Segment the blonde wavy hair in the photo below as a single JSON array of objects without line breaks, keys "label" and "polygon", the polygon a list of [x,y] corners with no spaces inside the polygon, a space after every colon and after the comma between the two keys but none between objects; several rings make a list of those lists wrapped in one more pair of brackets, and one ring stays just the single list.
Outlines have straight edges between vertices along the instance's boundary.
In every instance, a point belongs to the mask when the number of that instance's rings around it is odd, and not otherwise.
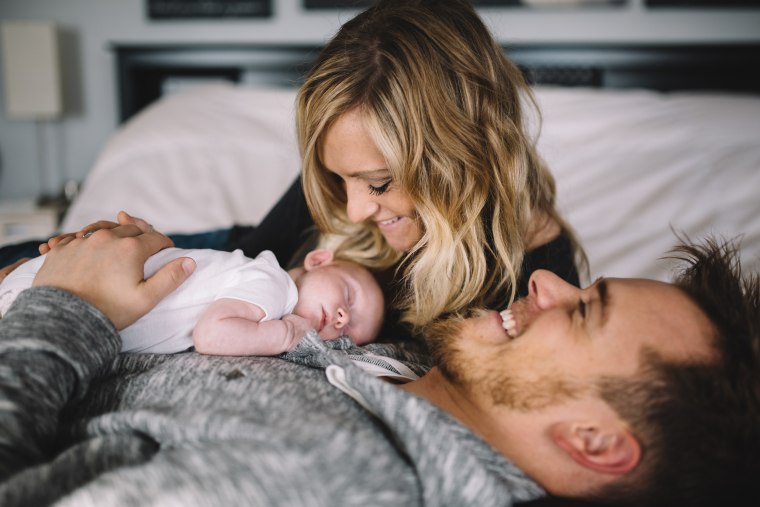
[{"label": "blonde wavy hair", "polygon": [[[398,262],[403,285],[398,305],[403,311],[403,319],[418,330],[440,316],[474,306],[503,306],[513,299],[528,237],[551,217],[564,226],[554,207],[555,191],[554,179],[540,158],[524,124],[523,107],[537,105],[519,69],[507,58],[467,0],[414,1],[382,1],[345,23],[320,54],[297,96],[297,131],[303,163],[302,181],[308,205],[324,241],[336,248],[337,255],[374,268],[389,268]],[[347,218],[346,193],[339,179],[321,164],[320,147],[327,130],[337,118],[356,107],[362,113],[368,132],[385,159],[394,185],[403,190],[413,202],[423,235],[408,252],[396,252],[387,244],[377,226],[369,221],[355,225]]]}]

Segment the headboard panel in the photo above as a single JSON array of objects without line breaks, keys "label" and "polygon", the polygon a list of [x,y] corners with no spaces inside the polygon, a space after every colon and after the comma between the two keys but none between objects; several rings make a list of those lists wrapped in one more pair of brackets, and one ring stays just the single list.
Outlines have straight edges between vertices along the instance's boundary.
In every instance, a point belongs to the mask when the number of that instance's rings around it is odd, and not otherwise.
[{"label": "headboard panel", "polygon": [[713,46],[701,45],[673,46],[547,45],[509,46],[504,50],[526,73],[528,79],[537,84],[571,85],[611,88],[643,88],[661,91],[688,90],[728,90],[760,92],[760,79],[754,71],[760,60],[760,45],[735,45]]},{"label": "headboard panel", "polygon": [[116,55],[117,79],[119,103],[119,118],[122,123],[164,93],[166,84],[171,80],[188,81],[220,80],[268,87],[297,87],[319,51],[317,46],[219,45],[183,45],[141,46],[116,44],[113,48]]},{"label": "headboard panel", "polygon": [[[760,93],[760,79],[754,71],[760,66],[760,45],[643,45],[629,46],[615,45],[536,44],[505,46],[505,51],[523,70],[530,81],[536,84],[614,88],[644,88],[662,91],[685,90],[730,90]],[[120,121],[123,122],[162,95],[169,81],[220,80],[267,86],[298,86],[321,48],[314,45],[136,45],[115,44]]]}]

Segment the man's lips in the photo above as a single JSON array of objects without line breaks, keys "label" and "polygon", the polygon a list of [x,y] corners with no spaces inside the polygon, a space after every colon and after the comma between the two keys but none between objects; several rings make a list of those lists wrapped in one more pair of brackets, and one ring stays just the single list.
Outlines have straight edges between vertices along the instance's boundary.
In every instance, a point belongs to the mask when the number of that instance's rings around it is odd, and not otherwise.
[{"label": "man's lips", "polygon": [[513,302],[508,308],[499,313],[502,319],[502,326],[507,333],[512,338],[516,338],[522,335],[531,324],[542,312],[538,305],[534,296],[530,295]]}]

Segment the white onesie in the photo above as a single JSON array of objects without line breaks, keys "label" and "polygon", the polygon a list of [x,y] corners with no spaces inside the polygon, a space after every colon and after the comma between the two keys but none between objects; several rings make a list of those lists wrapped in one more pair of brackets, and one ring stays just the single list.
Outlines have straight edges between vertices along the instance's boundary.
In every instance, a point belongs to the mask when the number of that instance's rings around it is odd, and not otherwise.
[{"label": "white onesie", "polygon": [[[170,248],[161,251],[149,258],[145,265],[145,277],[147,278],[169,261],[179,257],[192,257],[196,262],[196,270],[179,288],[168,295],[150,312],[130,326],[121,331],[123,352],[175,353],[192,347],[192,331],[202,314],[213,301],[222,298],[230,298],[250,302],[262,308],[266,314],[263,320],[275,320],[293,312],[297,299],[297,288],[288,273],[280,267],[273,253],[269,251],[263,251],[254,259],[245,257],[241,251],[227,252],[205,249],[187,249]],[[20,291],[30,287],[35,276],[45,258],[41,256],[25,263],[8,275],[0,285],[0,317],[4,316]]]}]

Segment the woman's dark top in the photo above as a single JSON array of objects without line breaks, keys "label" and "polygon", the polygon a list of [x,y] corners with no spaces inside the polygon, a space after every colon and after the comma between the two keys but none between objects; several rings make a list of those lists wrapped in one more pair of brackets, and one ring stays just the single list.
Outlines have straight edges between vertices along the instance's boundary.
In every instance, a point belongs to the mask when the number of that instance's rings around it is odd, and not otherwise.
[{"label": "woman's dark top", "polygon": [[[228,250],[241,249],[247,256],[254,257],[264,250],[271,250],[283,266],[288,268],[300,265],[306,253],[316,245],[317,232],[305,201],[300,179],[298,178],[257,227],[236,226],[232,229],[224,249]],[[550,270],[573,285],[579,286],[579,277],[570,240],[566,235],[560,235],[555,239],[527,253],[524,257],[521,276],[518,282],[517,297],[522,297],[528,294],[528,282],[531,273],[538,269]],[[393,341],[402,340],[410,336],[410,330],[400,323],[400,312],[389,307],[387,311],[383,328],[380,335],[383,341]],[[392,302],[398,289],[393,282],[395,267],[378,274],[378,278],[383,289],[388,303]],[[506,307],[507,294],[504,297]]]}]

